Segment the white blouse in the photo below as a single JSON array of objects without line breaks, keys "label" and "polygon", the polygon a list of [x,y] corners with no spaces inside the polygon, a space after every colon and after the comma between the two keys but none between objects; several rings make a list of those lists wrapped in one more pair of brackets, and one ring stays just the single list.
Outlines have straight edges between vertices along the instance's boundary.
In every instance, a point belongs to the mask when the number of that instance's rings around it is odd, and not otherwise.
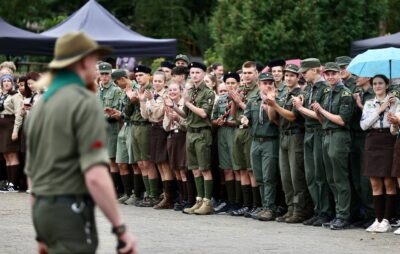
[{"label": "white blouse", "polygon": [[372,129],[389,128],[391,127],[391,125],[388,121],[387,116],[389,112],[395,113],[396,108],[399,106],[399,99],[396,98],[396,102],[393,104],[383,112],[383,118],[379,113],[378,114],[381,103],[387,100],[389,96],[386,96],[384,100],[382,102],[375,98],[376,99],[367,100],[365,103],[360,123],[361,128],[364,130]]}]

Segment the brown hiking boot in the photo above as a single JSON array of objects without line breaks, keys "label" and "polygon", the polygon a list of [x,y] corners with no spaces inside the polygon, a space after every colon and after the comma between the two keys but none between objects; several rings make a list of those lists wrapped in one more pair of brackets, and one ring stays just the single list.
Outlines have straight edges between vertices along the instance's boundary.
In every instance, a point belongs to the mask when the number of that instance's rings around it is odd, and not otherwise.
[{"label": "brown hiking boot", "polygon": [[213,205],[212,207],[211,200],[204,198],[202,204],[202,206],[198,209],[194,210],[194,213],[197,215],[206,215],[213,214],[214,212]]},{"label": "brown hiking boot", "polygon": [[174,206],[171,195],[166,193],[164,193],[163,198],[159,203],[152,207],[155,209],[172,209]]},{"label": "brown hiking boot", "polygon": [[275,217],[274,212],[268,209],[265,209],[264,212],[259,215],[257,219],[261,221],[271,221],[275,219]]},{"label": "brown hiking boot", "polygon": [[298,215],[294,215],[290,217],[285,219],[285,222],[288,223],[301,223],[307,219],[307,217],[305,216]]},{"label": "brown hiking boot", "polygon": [[194,214],[194,211],[198,209],[202,206],[202,198],[198,197],[196,199],[196,203],[190,208],[185,208],[183,211],[183,213],[188,214]]},{"label": "brown hiking boot", "polygon": [[282,216],[276,218],[275,220],[278,222],[286,222],[286,219],[292,217],[293,215],[293,213],[288,211],[287,213],[286,213]]}]

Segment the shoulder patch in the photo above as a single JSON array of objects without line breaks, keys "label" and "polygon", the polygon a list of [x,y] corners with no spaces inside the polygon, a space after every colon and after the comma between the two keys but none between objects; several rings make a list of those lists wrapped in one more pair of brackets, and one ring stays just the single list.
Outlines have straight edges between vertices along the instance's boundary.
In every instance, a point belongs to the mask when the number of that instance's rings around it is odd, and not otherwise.
[{"label": "shoulder patch", "polygon": [[352,95],[350,92],[346,91],[345,91],[342,93],[342,97],[348,96],[352,96]]}]

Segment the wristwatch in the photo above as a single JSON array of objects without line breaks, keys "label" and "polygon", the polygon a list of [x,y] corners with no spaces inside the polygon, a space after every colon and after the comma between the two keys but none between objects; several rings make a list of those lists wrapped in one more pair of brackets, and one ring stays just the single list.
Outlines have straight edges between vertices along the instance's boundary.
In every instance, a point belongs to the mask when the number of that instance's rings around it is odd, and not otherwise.
[{"label": "wristwatch", "polygon": [[123,234],[127,231],[126,225],[125,224],[121,224],[121,225],[113,227],[112,226],[112,230],[111,232],[116,235],[119,236]]}]

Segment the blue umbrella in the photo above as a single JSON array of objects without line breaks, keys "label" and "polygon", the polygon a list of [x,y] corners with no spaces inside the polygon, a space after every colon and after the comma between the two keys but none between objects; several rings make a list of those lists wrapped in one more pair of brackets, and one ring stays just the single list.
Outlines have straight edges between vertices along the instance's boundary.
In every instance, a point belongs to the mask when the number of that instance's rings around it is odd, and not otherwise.
[{"label": "blue umbrella", "polygon": [[378,74],[382,74],[389,78],[400,78],[400,49],[391,47],[387,48],[379,49],[373,49],[369,50],[364,53],[357,55],[351,62],[347,68],[348,71],[358,76],[363,77],[372,77]]}]

